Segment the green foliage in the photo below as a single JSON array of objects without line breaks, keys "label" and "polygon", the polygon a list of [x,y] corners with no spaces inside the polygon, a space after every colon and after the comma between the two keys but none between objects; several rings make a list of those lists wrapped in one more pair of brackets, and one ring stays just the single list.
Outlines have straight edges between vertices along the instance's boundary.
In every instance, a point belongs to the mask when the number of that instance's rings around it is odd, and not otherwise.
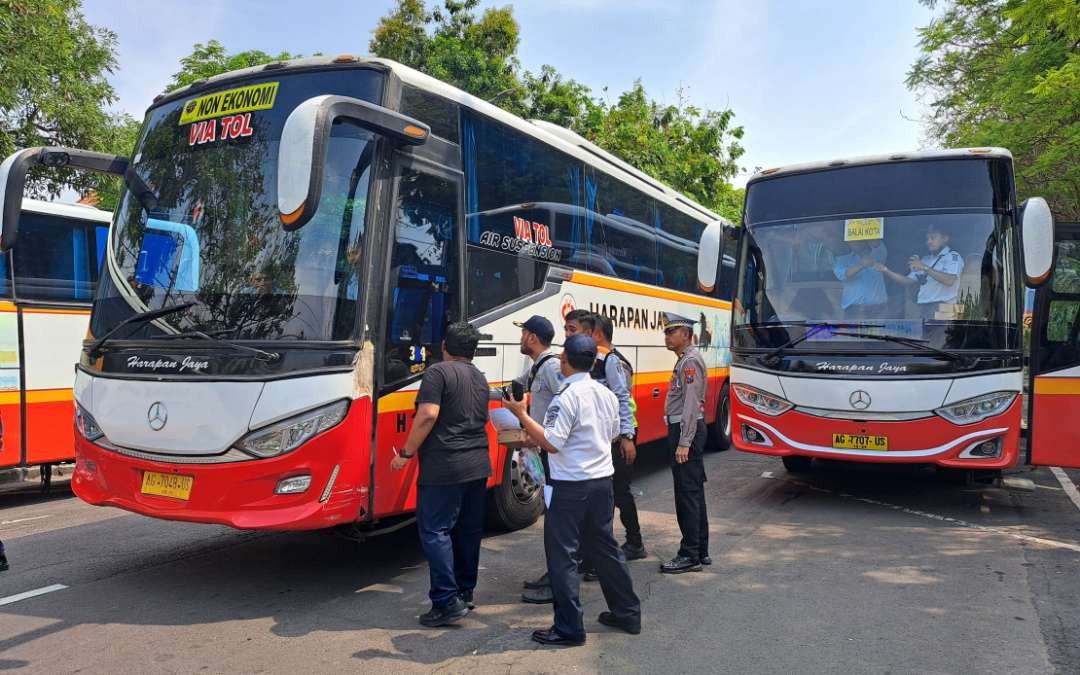
[{"label": "green foliage", "polygon": [[649,98],[640,82],[610,105],[583,84],[564,77],[548,64],[535,73],[522,70],[516,56],[520,33],[510,8],[488,8],[478,19],[474,11],[480,0],[444,0],[441,6],[430,11],[423,0],[399,0],[396,9],[380,20],[369,46],[372,53],[411,66],[525,118],[544,120],[571,129],[632,165],[736,222],[741,214],[742,190],[733,190],[728,181],[740,170],[736,162],[742,154],[742,127],[732,126],[733,111],[704,111],[685,102],[680,91],[677,105],[663,105]]},{"label": "green foliage", "polygon": [[[130,118],[110,116],[105,110],[117,97],[106,76],[116,68],[116,37],[111,31],[88,24],[79,10],[80,0],[0,0],[0,159],[21,148],[45,145],[59,145],[106,151],[126,145],[129,152],[132,145]],[[35,196],[57,196],[65,185],[81,191],[94,190],[110,181],[99,176],[71,172],[35,171],[28,178],[28,193]]]},{"label": "green foliage", "polygon": [[[940,15],[920,31],[922,55],[908,73],[907,84],[928,99],[932,110],[927,125],[930,135],[947,146],[1005,146],[1016,156],[1017,183],[1021,196],[1041,195],[1047,198],[1056,215],[1062,220],[1080,220],[1080,125],[1080,7],[1075,0],[947,0]],[[921,0],[930,7],[937,7],[939,0]]]},{"label": "green foliage", "polygon": [[274,56],[260,50],[248,50],[229,55],[222,44],[214,39],[204,43],[195,43],[192,53],[180,60],[181,69],[174,74],[168,89],[175,89],[219,74],[274,62],[299,58],[303,55],[283,51]]}]

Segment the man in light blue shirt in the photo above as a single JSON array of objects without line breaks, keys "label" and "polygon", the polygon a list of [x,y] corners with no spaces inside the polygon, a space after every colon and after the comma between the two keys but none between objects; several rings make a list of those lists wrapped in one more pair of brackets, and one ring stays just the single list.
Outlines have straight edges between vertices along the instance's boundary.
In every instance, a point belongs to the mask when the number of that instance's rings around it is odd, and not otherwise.
[{"label": "man in light blue shirt", "polygon": [[883,273],[877,269],[877,265],[884,265],[887,258],[887,249],[881,240],[849,242],[850,252],[836,258],[833,270],[837,279],[843,283],[841,304],[845,317],[854,319],[877,318],[882,317],[888,297]]}]

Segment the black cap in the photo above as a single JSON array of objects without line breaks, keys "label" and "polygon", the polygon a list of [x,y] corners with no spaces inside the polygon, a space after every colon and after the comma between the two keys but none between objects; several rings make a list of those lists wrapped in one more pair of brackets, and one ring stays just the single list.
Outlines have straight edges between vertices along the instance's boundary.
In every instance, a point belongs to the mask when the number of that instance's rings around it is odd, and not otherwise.
[{"label": "black cap", "polygon": [[550,345],[555,335],[555,331],[551,322],[547,319],[538,315],[534,315],[524,322],[513,321],[514,326],[522,328],[534,334],[546,345]]},{"label": "black cap", "polygon": [[590,360],[595,360],[597,352],[597,346],[593,338],[585,334],[578,333],[567,338],[564,344],[564,351],[569,359],[574,360],[580,360],[584,361],[586,357]]}]

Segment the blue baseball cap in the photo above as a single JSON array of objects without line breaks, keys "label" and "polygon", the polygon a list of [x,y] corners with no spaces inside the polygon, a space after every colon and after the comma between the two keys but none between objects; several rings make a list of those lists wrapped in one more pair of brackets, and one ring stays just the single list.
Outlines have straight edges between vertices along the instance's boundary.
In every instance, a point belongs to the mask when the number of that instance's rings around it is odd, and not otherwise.
[{"label": "blue baseball cap", "polygon": [[550,345],[555,335],[555,331],[551,322],[547,319],[538,315],[534,315],[524,322],[513,321],[514,325],[535,334],[545,345]]},{"label": "blue baseball cap", "polygon": [[564,342],[564,351],[568,358],[583,357],[587,356],[591,360],[595,360],[597,352],[597,347],[596,343],[591,336],[579,333],[571,336]]}]

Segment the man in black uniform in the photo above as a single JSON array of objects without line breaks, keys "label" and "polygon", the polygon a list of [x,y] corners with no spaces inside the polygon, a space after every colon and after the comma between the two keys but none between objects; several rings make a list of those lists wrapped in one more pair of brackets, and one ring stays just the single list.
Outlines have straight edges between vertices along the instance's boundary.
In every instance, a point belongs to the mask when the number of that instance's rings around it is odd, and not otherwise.
[{"label": "man in black uniform", "polygon": [[672,452],[671,463],[674,484],[677,520],[683,537],[676,557],[661,566],[661,573],[677,574],[702,570],[702,565],[712,564],[708,554],[708,528],[704,488],[706,479],[703,458],[707,432],[704,421],[704,402],[707,378],[707,368],[703,358],[693,342],[693,330],[694,320],[666,312],[665,341],[666,348],[678,355],[665,403],[665,421],[668,426],[668,445]]}]

